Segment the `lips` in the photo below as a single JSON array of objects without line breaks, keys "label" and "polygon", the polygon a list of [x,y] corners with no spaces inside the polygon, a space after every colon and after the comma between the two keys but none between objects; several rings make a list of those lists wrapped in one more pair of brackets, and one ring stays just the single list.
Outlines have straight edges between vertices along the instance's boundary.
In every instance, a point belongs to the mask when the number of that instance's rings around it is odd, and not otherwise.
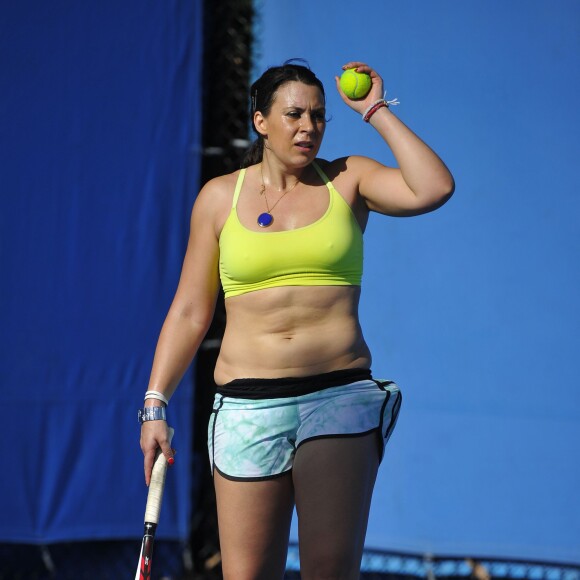
[{"label": "lips", "polygon": [[294,144],[297,146],[297,147],[310,150],[313,149],[314,145],[312,142],[308,141],[301,141]]}]

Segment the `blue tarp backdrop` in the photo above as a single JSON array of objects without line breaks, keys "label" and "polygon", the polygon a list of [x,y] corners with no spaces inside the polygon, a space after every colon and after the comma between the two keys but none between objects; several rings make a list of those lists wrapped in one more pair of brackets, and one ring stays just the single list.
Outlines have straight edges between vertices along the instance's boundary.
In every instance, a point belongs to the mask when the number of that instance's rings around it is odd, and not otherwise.
[{"label": "blue tarp backdrop", "polygon": [[[136,0],[88,2],[4,2],[0,19],[0,304],[1,334],[0,385],[3,403],[4,468],[0,477],[0,541],[45,542],[91,538],[137,537],[141,534],[146,491],[144,484],[136,410],[142,403],[156,339],[177,283],[189,227],[189,213],[199,184],[200,98],[198,83],[202,54],[202,0]],[[169,538],[185,538],[191,512],[191,466],[192,376],[185,378],[170,413],[181,458],[168,479],[159,535]]]},{"label": "blue tarp backdrop", "polygon": [[367,61],[382,74],[389,97],[402,101],[393,111],[432,146],[451,168],[458,184],[454,198],[439,211],[407,220],[373,216],[365,235],[365,270],[361,306],[362,326],[374,356],[373,374],[398,381],[405,399],[376,487],[367,536],[367,547],[444,555],[467,555],[580,562],[580,400],[577,365],[580,336],[580,207],[578,166],[580,5],[576,0],[471,0],[406,1],[344,0],[265,0],[257,32],[258,71],[293,57],[305,57],[326,86],[329,121],[320,157],[330,158],[363,153],[391,165],[395,161],[376,133],[340,101],[333,84],[342,64],[352,60]]}]

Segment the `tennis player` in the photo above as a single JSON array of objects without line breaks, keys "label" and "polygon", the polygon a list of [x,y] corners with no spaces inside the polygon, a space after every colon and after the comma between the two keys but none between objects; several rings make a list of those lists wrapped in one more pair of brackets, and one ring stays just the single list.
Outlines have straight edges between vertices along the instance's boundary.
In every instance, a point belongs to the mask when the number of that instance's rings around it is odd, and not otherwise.
[{"label": "tennis player", "polygon": [[394,382],[372,376],[370,353],[359,322],[358,312],[363,264],[363,235],[370,211],[391,216],[412,216],[436,210],[450,198],[455,187],[452,175],[435,152],[394,115],[384,96],[383,80],[375,70],[363,62],[348,62],[342,67],[371,75],[372,87],[365,99],[350,100],[335,83],[344,103],[356,112],[352,123],[363,123],[379,134],[396,159],[397,167],[389,167],[371,158],[354,155],[328,161],[317,157],[325,132],[327,117],[324,86],[308,67],[294,61],[267,70],[251,87],[251,119],[257,137],[239,171],[210,180],[201,190],[192,210],[190,236],[179,285],[159,338],[143,415],[141,445],[145,458],[145,476],[148,481],[156,448],[160,446],[170,462],[174,459],[168,440],[164,408],[193,358],[210,325],[221,283],[225,296],[227,322],[214,377],[218,387],[208,429],[210,462],[215,484],[224,579],[283,579],[293,506],[297,508],[302,579],[358,578],[373,487],[386,443],[394,428],[402,395]]}]

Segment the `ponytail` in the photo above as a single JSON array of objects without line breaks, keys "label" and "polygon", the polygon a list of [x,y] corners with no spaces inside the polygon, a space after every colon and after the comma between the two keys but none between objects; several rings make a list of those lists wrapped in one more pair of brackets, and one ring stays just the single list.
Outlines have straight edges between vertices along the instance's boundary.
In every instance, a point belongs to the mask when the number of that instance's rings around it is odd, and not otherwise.
[{"label": "ponytail", "polygon": [[245,153],[241,163],[241,168],[245,168],[259,163],[263,160],[264,140],[260,134],[257,139],[252,143]]}]

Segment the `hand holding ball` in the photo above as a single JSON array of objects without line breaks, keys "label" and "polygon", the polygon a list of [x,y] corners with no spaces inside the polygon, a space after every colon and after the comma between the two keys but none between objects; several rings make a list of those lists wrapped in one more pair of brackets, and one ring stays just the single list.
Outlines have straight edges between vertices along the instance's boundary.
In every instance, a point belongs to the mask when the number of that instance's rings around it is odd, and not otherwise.
[{"label": "hand holding ball", "polygon": [[372,84],[371,77],[365,73],[359,73],[354,69],[348,69],[341,75],[339,83],[341,89],[349,99],[362,99],[369,93]]}]

